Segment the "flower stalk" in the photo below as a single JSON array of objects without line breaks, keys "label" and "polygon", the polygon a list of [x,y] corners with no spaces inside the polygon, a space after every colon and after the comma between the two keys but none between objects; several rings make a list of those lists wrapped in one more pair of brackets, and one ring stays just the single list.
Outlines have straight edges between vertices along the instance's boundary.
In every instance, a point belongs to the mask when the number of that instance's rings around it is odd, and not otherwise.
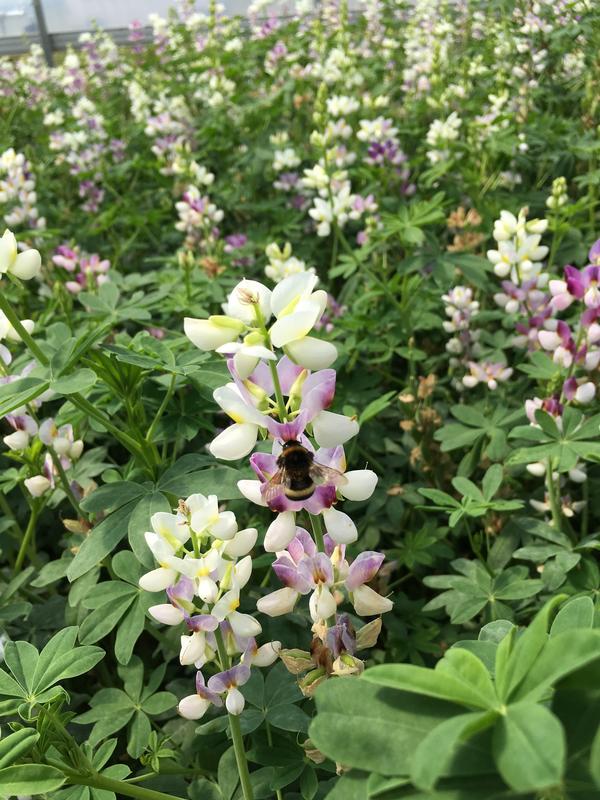
[{"label": "flower stalk", "polygon": [[[228,713],[230,731],[235,752],[236,761],[244,798],[244,800],[253,800],[253,792],[245,749],[238,715]],[[230,660],[227,653],[221,630],[217,629],[215,634],[221,670],[228,670],[230,666]]]}]

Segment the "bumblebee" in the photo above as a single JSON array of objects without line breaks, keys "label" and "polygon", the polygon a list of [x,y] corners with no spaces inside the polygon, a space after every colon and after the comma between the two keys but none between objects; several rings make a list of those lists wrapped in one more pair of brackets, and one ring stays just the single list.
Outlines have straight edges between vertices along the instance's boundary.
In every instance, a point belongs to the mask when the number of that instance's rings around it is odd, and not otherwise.
[{"label": "bumblebee", "polygon": [[291,501],[301,501],[310,498],[318,485],[330,484],[337,487],[347,483],[346,477],[339,471],[316,462],[313,453],[296,440],[284,441],[281,453],[276,461],[278,469],[262,489],[263,498],[268,504],[282,493]]}]

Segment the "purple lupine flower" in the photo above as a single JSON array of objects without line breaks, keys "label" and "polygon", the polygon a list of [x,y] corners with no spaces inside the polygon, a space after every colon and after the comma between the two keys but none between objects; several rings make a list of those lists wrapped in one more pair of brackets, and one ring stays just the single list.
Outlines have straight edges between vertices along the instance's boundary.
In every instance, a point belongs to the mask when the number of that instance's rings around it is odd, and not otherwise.
[{"label": "purple lupine flower", "polygon": [[200,719],[206,712],[211,704],[219,708],[224,704],[218,693],[212,691],[207,687],[201,671],[199,670],[196,675],[196,694],[185,697],[180,701],[178,708],[180,714],[185,718],[195,720]]},{"label": "purple lupine flower", "polygon": [[70,272],[73,272],[78,264],[80,254],[77,249],[73,249],[67,245],[59,245],[56,250],[56,254],[52,258],[53,263],[65,269]]},{"label": "purple lupine flower", "polygon": [[248,237],[243,233],[237,233],[229,235],[225,238],[224,252],[229,253],[236,249],[242,248],[246,245],[248,241]]},{"label": "purple lupine flower", "polygon": [[565,397],[569,401],[574,400],[585,405],[594,399],[596,392],[596,385],[590,381],[582,380],[577,380],[573,375],[564,382],[562,391]]},{"label": "purple lupine flower", "polygon": [[230,714],[237,715],[241,714],[245,705],[245,699],[238,687],[245,684],[249,680],[251,672],[249,667],[241,663],[229,669],[212,676],[208,682],[208,690],[218,695],[226,692],[227,695],[225,703],[227,710]]}]

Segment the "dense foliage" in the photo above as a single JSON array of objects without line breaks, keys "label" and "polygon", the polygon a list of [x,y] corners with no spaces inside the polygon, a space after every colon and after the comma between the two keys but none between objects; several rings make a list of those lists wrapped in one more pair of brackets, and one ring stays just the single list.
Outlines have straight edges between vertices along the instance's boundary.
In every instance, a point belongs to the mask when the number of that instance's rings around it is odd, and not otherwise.
[{"label": "dense foliage", "polygon": [[36,46],[25,58],[0,60],[0,263],[0,643],[0,796],[39,795],[55,800],[291,798],[457,800],[595,798],[600,790],[600,635],[598,631],[600,487],[600,226],[598,222],[600,60],[600,11],[589,1],[370,0],[350,14],[345,1],[300,2],[293,17],[278,18],[257,2],[246,20],[226,18],[213,3],[207,16],[185,1],[166,20],[153,16],[151,42],[133,22],[128,47],[119,48],[102,31],[86,35],[50,69]]}]

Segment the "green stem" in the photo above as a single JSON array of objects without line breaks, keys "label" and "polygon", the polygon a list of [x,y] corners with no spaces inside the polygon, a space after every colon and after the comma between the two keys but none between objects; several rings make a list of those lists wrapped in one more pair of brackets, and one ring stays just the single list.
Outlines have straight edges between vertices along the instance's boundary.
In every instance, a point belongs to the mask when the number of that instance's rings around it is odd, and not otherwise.
[{"label": "green stem", "polygon": [[278,376],[276,364],[273,360],[268,361],[273,381],[275,394],[277,402],[279,415],[282,422],[287,421],[287,414],[286,407]]},{"label": "green stem", "polygon": [[[239,719],[237,715],[228,714],[230,730],[235,753],[236,761],[244,798],[244,800],[253,800],[253,793],[248,766]],[[225,670],[229,668],[230,662],[225,646],[220,628],[216,628],[215,636],[221,669]]]},{"label": "green stem", "polygon": [[[287,411],[277,371],[276,361],[272,360],[268,360],[269,367],[273,382],[280,420],[283,422],[287,421]],[[255,304],[255,313],[257,324],[265,341],[271,349],[273,349],[271,344],[269,335],[263,315],[258,304]]]},{"label": "green stem", "polygon": [[23,536],[23,532],[21,527],[17,519],[3,493],[0,491],[0,509],[6,516],[12,520],[12,526],[16,534],[20,540]]},{"label": "green stem", "polygon": [[324,543],[323,528],[322,521],[320,515],[315,515],[309,514],[313,535],[318,551],[323,552],[325,551]]},{"label": "green stem", "polygon": [[546,475],[546,483],[552,518],[553,527],[560,531],[562,527],[561,520],[561,513],[559,503],[556,494],[556,488],[553,475],[552,459],[548,460]]},{"label": "green stem", "polygon": [[30,334],[23,326],[3,291],[0,294],[0,308],[4,313],[8,320],[23,342],[39,362],[44,366],[49,366],[49,359],[34,340]]},{"label": "green stem", "polygon": [[26,553],[30,542],[34,532],[37,519],[38,511],[37,506],[34,501],[31,508],[31,512],[28,524],[23,537],[15,563],[14,570],[15,574],[19,573],[23,565]]},{"label": "green stem", "polygon": [[[266,732],[268,744],[271,749],[273,746],[271,727],[265,719]],[[280,789],[276,789],[276,794],[277,800],[283,800],[282,793]]]},{"label": "green stem", "polygon": [[86,786],[115,793],[117,797],[125,796],[135,798],[139,800],[181,800],[181,798],[176,796],[157,791],[141,786],[136,785],[123,781],[110,778],[100,774],[85,775],[74,773],[65,773],[68,780],[71,784]]},{"label": "green stem", "polygon": [[64,491],[68,499],[79,518],[83,519],[87,521],[88,519],[87,515],[82,510],[72,490],[67,476],[59,457],[52,447],[47,447],[55,467],[58,473]]},{"label": "green stem", "polygon": [[167,391],[160,406],[157,411],[155,416],[146,434],[145,438],[148,442],[152,441],[156,428],[173,394],[176,381],[176,375],[173,374]]}]

